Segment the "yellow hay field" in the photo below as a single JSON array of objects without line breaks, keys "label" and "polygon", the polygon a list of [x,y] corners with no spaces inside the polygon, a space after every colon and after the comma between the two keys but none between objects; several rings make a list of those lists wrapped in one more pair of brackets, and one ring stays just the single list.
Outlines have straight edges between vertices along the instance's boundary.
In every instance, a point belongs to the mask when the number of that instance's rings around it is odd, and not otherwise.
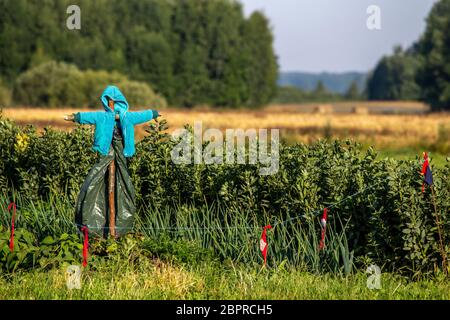
[{"label": "yellow hay field", "polygon": [[[327,114],[298,112],[294,107],[278,106],[270,106],[261,110],[215,110],[207,109],[203,110],[169,109],[161,111],[162,117],[168,121],[170,132],[187,124],[193,125],[195,121],[202,121],[203,128],[234,129],[240,128],[244,129],[255,128],[280,129],[281,137],[293,140],[309,142],[322,137],[327,134],[333,137],[346,138],[354,138],[380,146],[406,146],[426,141],[431,142],[437,139],[439,126],[450,128],[450,114],[367,114],[335,112]],[[77,125],[63,120],[64,115],[80,111],[94,111],[90,109],[75,109],[63,108],[59,109],[29,108],[8,108],[3,110],[3,115],[15,121],[21,125],[32,124],[41,130],[47,126],[64,130],[71,130]],[[136,128],[136,138],[141,139],[145,134],[145,124]]]}]

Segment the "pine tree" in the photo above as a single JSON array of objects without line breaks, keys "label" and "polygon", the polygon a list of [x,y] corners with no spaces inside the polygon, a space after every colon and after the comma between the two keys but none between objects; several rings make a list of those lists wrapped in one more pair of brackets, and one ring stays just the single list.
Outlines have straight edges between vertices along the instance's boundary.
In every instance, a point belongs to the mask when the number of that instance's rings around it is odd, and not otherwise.
[{"label": "pine tree", "polygon": [[352,81],[352,82],[344,95],[346,99],[351,100],[357,100],[361,99],[361,95],[357,84],[356,81]]},{"label": "pine tree", "polygon": [[244,35],[243,39],[244,43],[244,54],[247,60],[246,76],[246,80],[249,85],[248,92],[249,97],[247,101],[247,105],[252,106],[258,106],[268,103],[276,95],[276,82],[278,75],[278,63],[273,48],[273,36],[269,26],[269,21],[262,13],[257,11],[252,14],[248,19],[244,27]]},{"label": "pine tree", "polygon": [[419,66],[419,61],[416,55],[410,51],[404,52],[401,47],[395,47],[393,56],[386,56],[382,58],[368,78],[367,87],[368,96],[369,100],[411,100],[418,99],[420,94],[420,89],[415,80],[415,76]]}]

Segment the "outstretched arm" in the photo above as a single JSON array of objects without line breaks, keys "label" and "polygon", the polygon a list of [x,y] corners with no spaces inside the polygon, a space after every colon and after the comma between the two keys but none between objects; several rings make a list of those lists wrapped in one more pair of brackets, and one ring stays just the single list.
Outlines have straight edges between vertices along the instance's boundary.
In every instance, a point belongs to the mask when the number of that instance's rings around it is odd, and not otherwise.
[{"label": "outstretched arm", "polygon": [[159,115],[158,111],[154,110],[143,110],[145,111],[128,112],[127,115],[132,123],[135,125],[141,124],[157,118]]},{"label": "outstretched arm", "polygon": [[72,114],[64,116],[64,120],[66,121],[70,121],[75,122],[74,115],[75,117],[75,114]]},{"label": "outstretched arm", "polygon": [[95,125],[98,121],[98,119],[105,113],[102,111],[100,112],[80,112],[65,116],[64,120],[76,122],[80,124],[86,124]]}]

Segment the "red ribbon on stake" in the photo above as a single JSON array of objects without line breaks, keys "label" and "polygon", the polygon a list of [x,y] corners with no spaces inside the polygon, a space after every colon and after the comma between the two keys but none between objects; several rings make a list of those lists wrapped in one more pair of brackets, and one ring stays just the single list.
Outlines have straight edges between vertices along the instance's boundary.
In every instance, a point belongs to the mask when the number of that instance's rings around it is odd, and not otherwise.
[{"label": "red ribbon on stake", "polygon": [[82,262],[83,267],[85,267],[87,266],[88,250],[89,243],[88,238],[88,228],[87,226],[83,226],[81,230],[84,234],[83,254],[83,264]]},{"label": "red ribbon on stake", "polygon": [[325,237],[326,229],[327,217],[328,209],[326,208],[324,208],[323,214],[320,220],[321,228],[321,238],[319,246],[319,250],[323,250],[325,245]]},{"label": "red ribbon on stake", "polygon": [[266,265],[267,255],[267,248],[268,246],[266,234],[267,230],[272,228],[272,226],[268,225],[264,227],[263,230],[260,241],[260,249],[264,258],[264,266]]},{"label": "red ribbon on stake", "polygon": [[14,237],[15,227],[16,209],[16,204],[13,202],[11,202],[8,207],[7,209],[8,213],[13,207],[13,211],[11,223],[11,232],[9,246],[11,252],[13,252],[14,248]]},{"label": "red ribbon on stake", "polygon": [[422,193],[426,192],[425,191],[425,185],[431,186],[433,183],[433,178],[431,170],[429,164],[429,160],[427,152],[423,152],[423,156],[424,160],[422,167],[421,174],[424,178],[422,186]]}]

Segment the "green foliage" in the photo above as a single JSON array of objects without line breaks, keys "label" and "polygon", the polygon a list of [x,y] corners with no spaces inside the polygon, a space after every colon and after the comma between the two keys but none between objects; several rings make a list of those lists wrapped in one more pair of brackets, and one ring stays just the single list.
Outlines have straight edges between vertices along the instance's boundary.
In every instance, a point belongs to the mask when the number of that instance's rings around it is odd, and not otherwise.
[{"label": "green foliage", "polygon": [[249,96],[248,105],[253,106],[258,106],[272,100],[276,93],[276,82],[278,75],[278,63],[272,46],[273,40],[273,36],[268,26],[269,22],[262,12],[257,11],[252,14],[244,26],[243,52],[241,54],[245,57],[245,61],[248,66],[246,69],[246,80],[249,84],[248,92]]},{"label": "green foliage", "polygon": [[272,102],[276,104],[288,104],[301,103],[306,101],[306,93],[302,90],[296,87],[290,86],[280,86],[282,87],[278,87],[276,96],[275,97]]},{"label": "green foliage", "polygon": [[40,248],[40,256],[39,263],[41,268],[49,268],[56,267],[63,265],[77,264],[80,262],[83,245],[78,235],[64,233],[57,238],[50,236],[45,237],[40,243],[39,250]]},{"label": "green foliage", "polygon": [[0,271],[12,272],[22,268],[30,268],[36,265],[39,254],[39,248],[36,246],[36,242],[34,234],[24,229],[16,229],[14,237],[14,250],[11,252],[9,247],[10,231],[4,231],[0,229]]},{"label": "green foliage", "polygon": [[324,85],[330,92],[344,95],[354,81],[357,85],[358,89],[361,90],[365,85],[367,74],[360,72],[340,72],[336,73],[324,72],[319,73],[297,72],[280,72],[279,77],[278,84],[283,87],[288,86],[292,86],[307,91],[312,91],[316,87],[318,82],[322,81]]},{"label": "green foliage", "polygon": [[215,258],[214,254],[211,249],[204,248],[199,244],[194,241],[190,241],[182,238],[177,239],[173,239],[167,236],[164,236],[159,238],[147,238],[143,244],[143,248],[148,251],[154,257],[166,261],[172,261],[176,263],[183,264],[194,265],[204,261],[212,262]]},{"label": "green foliage", "polygon": [[[84,92],[85,98],[84,104],[92,108],[98,107],[100,103],[101,105],[100,98],[101,94],[107,85],[113,84],[120,85],[118,84],[129,80],[125,76],[121,74],[116,71],[109,72],[101,70],[99,71],[91,70],[87,70],[83,72],[83,82],[79,84],[81,87],[81,91]],[[128,98],[126,99],[133,98],[127,96],[125,92],[124,94]]]},{"label": "green foliage", "polygon": [[400,48],[396,48],[394,54],[381,59],[368,79],[367,88],[368,98],[372,100],[393,100],[420,99],[430,104],[434,111],[448,110],[450,105],[450,70],[449,66],[450,56],[450,0],[439,0],[434,5],[427,19],[427,24],[425,32],[421,37],[411,48],[404,52]]},{"label": "green foliage", "polygon": [[[352,265],[368,259],[389,269],[424,273],[433,271],[440,263],[434,208],[429,187],[423,195],[421,189],[422,179],[420,175],[421,159],[402,161],[387,159],[380,160],[371,148],[365,152],[354,142],[324,141],[309,146],[302,144],[292,146],[280,145],[279,172],[270,176],[262,176],[257,173],[262,164],[252,165],[220,164],[212,165],[174,165],[170,154],[177,141],[167,138],[165,121],[160,121],[158,126],[152,126],[147,129],[149,135],[137,145],[137,155],[129,162],[129,169],[136,191],[138,210],[137,230],[156,240],[166,231],[181,228],[171,239],[177,243],[179,237],[212,249],[217,256],[252,263],[261,259],[255,240],[259,237],[263,225],[282,221],[290,217],[298,218],[271,231],[273,241],[269,253],[275,266],[285,260],[316,272],[327,270],[346,273],[352,271]],[[92,135],[89,130],[77,128],[71,134],[48,129],[40,137],[31,126],[22,130],[8,120],[0,119],[0,180],[6,197],[13,197],[13,190],[24,195],[18,201],[30,204],[21,209],[20,226],[33,229],[39,239],[48,235],[57,236],[75,231],[72,222],[73,206],[80,187],[88,171],[97,159],[90,150]],[[450,239],[450,180],[450,163],[443,167],[436,167],[432,164],[437,209],[443,223],[442,228],[446,239]],[[325,255],[317,251],[319,230],[317,218],[323,207],[339,202],[330,211],[330,239]],[[169,242],[166,248],[152,248],[158,254],[180,256],[181,261],[190,260],[181,252],[173,252],[175,244]],[[9,218],[4,214],[0,219],[1,225],[8,225]],[[67,203],[57,199],[63,195],[67,195]],[[317,261],[328,261],[324,266]]]},{"label": "green foliage", "polygon": [[171,98],[173,95],[172,81],[173,83],[173,54],[170,46],[164,36],[160,33],[149,31],[144,27],[139,25],[130,31],[129,40],[127,43],[127,59],[132,63],[129,67],[130,73],[136,80],[145,81],[162,92],[166,97]]},{"label": "green foliage", "polygon": [[353,101],[362,99],[362,96],[359,89],[356,80],[352,81],[352,82],[344,95],[344,96],[347,100],[351,100]]},{"label": "green foliage", "polygon": [[76,66],[63,63],[49,62],[31,69],[19,76],[16,80],[13,93],[15,102],[22,105],[37,106],[47,106],[51,107],[72,106],[79,106],[83,105],[84,96],[83,92],[80,88],[83,81],[83,76]]},{"label": "green foliage", "polygon": [[440,124],[438,128],[438,136],[436,142],[431,146],[434,151],[439,152],[442,154],[450,154],[450,127],[443,124]]},{"label": "green foliage", "polygon": [[433,109],[437,111],[442,110],[449,110],[450,106],[450,11],[450,0],[441,0],[435,3],[427,19],[427,24],[426,31],[417,44],[418,50],[425,62],[417,74],[417,79],[422,89],[422,97],[426,102],[430,103]]},{"label": "green foliage", "polygon": [[51,57],[46,54],[44,48],[43,44],[39,41],[36,45],[36,49],[35,53],[31,56],[31,60],[29,65],[30,69],[35,67],[41,64],[46,63],[52,61]]},{"label": "green foliage", "polygon": [[0,77],[0,107],[6,107],[10,105],[11,101],[11,91],[6,87]]},{"label": "green foliage", "polygon": [[382,270],[380,290],[372,290],[367,287],[368,274],[363,271],[344,277],[331,274],[320,275],[308,273],[298,269],[267,269],[259,271],[260,267],[241,265],[213,265],[206,263],[200,266],[172,266],[156,262],[147,264],[131,265],[124,262],[119,266],[109,263],[94,271],[83,272],[81,279],[81,290],[68,290],[63,275],[65,270],[39,270],[15,274],[14,276],[0,275],[0,299],[5,300],[127,300],[199,300],[275,300],[280,299],[321,300],[445,300],[441,303],[450,300],[450,283],[447,278],[440,276],[414,281],[396,274],[388,273]]},{"label": "green foliage", "polygon": [[30,106],[43,106],[56,107],[67,106],[78,107],[83,106],[96,107],[99,103],[99,96],[106,86],[112,84],[119,86],[127,98],[131,106],[136,107],[147,107],[151,106],[156,109],[164,108],[166,105],[165,99],[155,94],[151,88],[145,83],[135,81],[131,81],[126,77],[116,72],[109,73],[105,71],[96,71],[88,70],[83,72],[73,65],[51,61],[51,62],[41,64],[36,67],[29,70],[17,78],[14,87],[14,100],[20,104]]},{"label": "green foliage", "polygon": [[22,269],[28,269],[38,267],[45,269],[53,267],[57,267],[63,264],[69,264],[78,263],[81,258],[82,245],[78,236],[65,233],[55,240],[52,236],[48,236],[39,242],[36,239],[35,234],[25,229],[21,228],[15,230],[14,239],[14,249],[12,253],[9,247],[10,231],[4,231],[0,230],[0,271],[13,272]]},{"label": "green foliage", "polygon": [[367,92],[369,100],[417,100],[420,96],[420,88],[416,82],[415,77],[420,64],[420,58],[413,52],[404,52],[401,47],[396,47],[392,56],[386,56],[381,59],[369,77],[367,83]]},{"label": "green foliage", "polygon": [[162,109],[167,106],[166,101],[163,97],[154,93],[154,92],[146,83],[134,81],[125,81],[123,82],[119,82],[118,85],[126,97],[130,105],[135,107],[142,108]]},{"label": "green foliage", "polygon": [[12,185],[7,182],[18,181],[22,190],[27,190],[30,197],[35,199],[40,196],[48,195],[52,193],[56,194],[62,191],[75,197],[79,189],[84,174],[95,162],[98,158],[98,154],[94,154],[91,149],[93,139],[90,128],[77,127],[72,133],[68,133],[45,128],[43,135],[38,135],[34,127],[28,126],[23,129],[14,125],[6,119],[0,118],[0,152],[2,156],[0,178],[3,183],[1,189],[11,191],[10,186],[19,187],[14,182]]},{"label": "green foliage", "polygon": [[[220,106],[258,106],[269,102],[274,95],[278,68],[273,47],[273,38],[268,19],[260,12],[253,13],[249,18],[245,17],[240,2],[225,0],[177,0],[173,1],[161,0],[101,0],[97,1],[81,0],[76,3],[82,8],[82,30],[69,31],[65,28],[66,8],[73,3],[68,0],[51,0],[43,2],[27,2],[23,0],[5,0],[0,2],[0,72],[10,85],[24,72],[52,60],[74,64],[82,70],[104,70],[128,75],[131,80],[144,82],[166,98],[173,105],[191,106],[201,104]],[[56,97],[39,104],[55,105],[61,97]],[[71,85],[65,80],[58,84],[68,91]],[[76,103],[77,96],[73,96],[70,101],[62,100],[70,105]],[[23,100],[27,93],[22,91],[18,96]],[[48,85],[44,80],[42,86]]]},{"label": "green foliage", "polygon": [[[276,104],[292,104],[314,102],[322,103],[325,102],[335,102],[345,100],[356,100],[362,98],[358,91],[358,88],[352,87],[348,89],[353,91],[351,93],[347,92],[346,94],[342,95],[338,93],[333,93],[327,90],[324,85],[320,80],[317,84],[315,89],[311,91],[306,91],[301,89],[297,87],[289,86],[284,86],[278,87],[276,97],[271,101]],[[352,85],[356,85],[355,81]]]}]

